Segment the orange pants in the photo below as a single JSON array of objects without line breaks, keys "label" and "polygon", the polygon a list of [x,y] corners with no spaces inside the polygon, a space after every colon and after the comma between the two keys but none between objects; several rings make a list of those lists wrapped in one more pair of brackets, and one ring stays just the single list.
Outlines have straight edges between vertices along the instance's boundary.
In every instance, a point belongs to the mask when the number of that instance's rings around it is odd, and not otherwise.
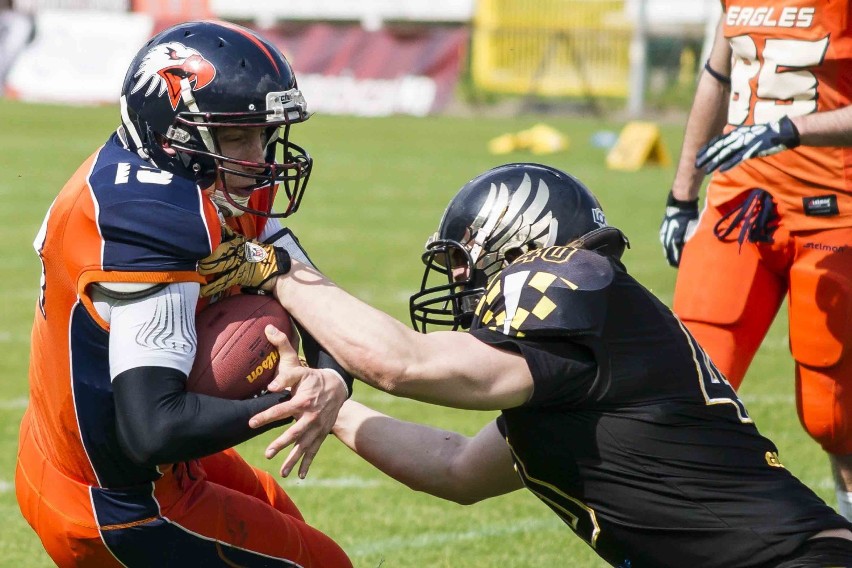
[{"label": "orange pants", "polygon": [[795,361],[797,407],[800,420],[809,434],[830,454],[852,454],[852,358],[845,347],[852,344],[852,227],[791,233],[781,224],[774,235],[774,243],[736,242],[737,230],[722,242],[714,235],[713,228],[719,218],[738,202],[734,201],[718,209],[708,206],[702,215],[695,234],[685,246],[676,284],[673,309],[735,388],[739,387],[750,364],[786,296],[789,310],[790,348]]},{"label": "orange pants", "polygon": [[38,535],[51,558],[58,566],[126,567],[175,566],[252,566],[351,567],[351,563],[341,548],[327,536],[306,524],[297,508],[271,475],[250,466],[232,449],[194,462],[163,467],[164,476],[153,484],[121,489],[103,489],[79,483],[65,476],[44,457],[31,432],[28,415],[24,416],[21,428],[15,484],[18,502],[23,515]]}]

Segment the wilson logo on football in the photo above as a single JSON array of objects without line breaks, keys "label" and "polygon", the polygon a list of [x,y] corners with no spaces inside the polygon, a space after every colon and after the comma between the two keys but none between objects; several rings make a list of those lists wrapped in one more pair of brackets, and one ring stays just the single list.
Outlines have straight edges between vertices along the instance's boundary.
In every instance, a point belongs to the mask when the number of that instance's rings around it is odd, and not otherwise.
[{"label": "wilson logo on football", "polygon": [[185,46],[177,42],[172,42],[155,46],[146,54],[134,76],[137,81],[130,93],[135,93],[147,86],[146,97],[155,93],[158,98],[167,92],[173,110],[176,110],[182,96],[184,91],[197,91],[210,84],[215,77],[216,71],[213,65],[196,50]]},{"label": "wilson logo on football", "polygon": [[246,380],[250,383],[252,383],[269,370],[274,369],[278,362],[279,354],[276,350],[270,352],[261,364],[256,367],[256,369],[246,376]]},{"label": "wilson logo on football", "polygon": [[257,263],[265,261],[267,258],[267,254],[263,247],[251,242],[246,242],[245,245],[244,252],[245,258],[247,262]]}]

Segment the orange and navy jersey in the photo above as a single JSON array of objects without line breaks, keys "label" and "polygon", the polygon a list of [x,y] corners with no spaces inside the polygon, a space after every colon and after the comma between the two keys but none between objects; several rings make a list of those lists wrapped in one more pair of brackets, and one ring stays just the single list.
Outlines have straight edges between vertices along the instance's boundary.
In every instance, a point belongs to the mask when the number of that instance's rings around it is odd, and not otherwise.
[{"label": "orange and navy jersey", "polygon": [[[852,32],[850,26],[852,4],[847,0],[722,0],[724,35],[732,48],[731,88],[726,131],[739,126],[772,122],[786,115],[792,117],[842,108],[852,103]],[[789,230],[805,230],[852,225],[852,148],[801,146],[769,157],[748,160],[727,172],[714,174],[709,200],[715,206],[723,204],[738,194],[756,187],[766,189],[774,196]],[[829,198],[827,203],[812,201],[822,197]]]},{"label": "orange and navy jersey", "polygon": [[137,466],[124,456],[116,439],[115,414],[109,365],[109,325],[97,313],[87,294],[87,286],[94,282],[141,282],[146,283],[203,282],[196,271],[197,261],[208,255],[221,239],[216,207],[194,182],[155,168],[123,148],[115,135],[79,168],[52,203],[34,244],[42,263],[41,293],[36,308],[31,342],[30,381],[30,413],[35,441],[47,459],[65,475],[80,482],[100,487],[125,487],[159,478],[157,469]]}]

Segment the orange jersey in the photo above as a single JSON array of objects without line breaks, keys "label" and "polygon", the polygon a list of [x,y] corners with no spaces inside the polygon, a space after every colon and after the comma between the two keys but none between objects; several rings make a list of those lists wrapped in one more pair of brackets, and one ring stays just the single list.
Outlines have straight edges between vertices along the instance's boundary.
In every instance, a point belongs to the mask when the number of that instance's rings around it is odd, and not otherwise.
[{"label": "orange jersey", "polygon": [[[770,2],[759,0],[723,0],[724,34],[732,48],[731,89],[726,132],[738,126],[773,122],[786,115],[792,117],[842,108],[852,102],[852,37],[849,27],[852,5],[846,0],[782,0]],[[708,198],[712,205],[719,206],[741,193],[757,187],[770,191],[778,205],[784,223],[789,230],[809,230],[852,225],[852,148],[802,146],[768,157],[748,160],[727,172],[714,174]]]},{"label": "orange jersey", "polygon": [[[83,164],[53,202],[34,244],[42,262],[42,291],[35,314],[30,363],[30,403],[21,424],[15,485],[20,511],[39,536],[46,551],[58,566],[211,566],[352,567],[343,550],[327,536],[306,524],[295,505],[270,475],[248,465],[233,449],[192,461],[160,466],[139,465],[127,458],[118,441],[110,366],[110,329],[87,296],[87,286],[94,282],[203,282],[196,265],[218,245],[221,237],[217,212],[208,195],[192,181],[155,168],[123,148],[115,136]],[[168,346],[171,323],[140,330],[145,340]],[[265,220],[243,215],[231,224],[252,237],[262,230]],[[274,191],[258,190],[251,206],[260,210],[273,196]],[[163,309],[158,322],[181,317]]]},{"label": "orange jersey", "polygon": [[47,459],[67,477],[92,486],[119,487],[157,480],[159,472],[133,464],[118,447],[109,368],[109,325],[99,317],[85,291],[92,282],[152,282],[204,281],[196,272],[197,261],[208,255],[221,239],[215,206],[193,182],[155,168],[123,149],[114,137],[80,167],[53,202],[34,244],[42,261],[41,294],[37,306],[31,340],[30,383],[30,416],[33,438]]}]

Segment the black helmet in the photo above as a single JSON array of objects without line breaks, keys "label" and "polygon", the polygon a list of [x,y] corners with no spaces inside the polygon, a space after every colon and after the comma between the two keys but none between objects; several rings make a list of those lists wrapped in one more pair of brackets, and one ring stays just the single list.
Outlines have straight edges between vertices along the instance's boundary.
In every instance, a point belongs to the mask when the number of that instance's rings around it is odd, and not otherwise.
[{"label": "black helmet", "polygon": [[[428,324],[466,328],[470,326],[476,306],[491,278],[526,251],[557,245],[570,245],[591,249],[619,258],[628,242],[619,230],[608,226],[599,202],[589,189],[573,176],[551,167],[532,163],[514,163],[496,167],[468,181],[450,202],[441,220],[438,230],[427,242],[422,258],[426,267],[419,292],[410,297],[410,313],[414,329],[425,332]],[[435,274],[439,279],[439,284],[432,284]]]},{"label": "black helmet", "polygon": [[[228,205],[244,211],[266,216],[283,217],[296,212],[311,172],[312,159],[302,148],[289,142],[289,125],[307,120],[310,116],[289,63],[275,46],[248,29],[227,22],[197,21],[175,25],[154,36],[138,53],[128,69],[121,91],[122,136],[125,142],[143,158],[153,161],[158,167],[195,180],[204,188],[226,174],[253,179],[253,189],[281,184],[290,202],[280,215],[246,208],[247,198],[236,198],[243,203],[236,202],[227,189],[223,193]],[[215,128],[236,127],[263,127],[267,129],[265,162],[250,162],[230,158],[220,153]],[[284,160],[276,162],[276,148],[281,145]],[[261,173],[246,173],[233,165],[252,168]],[[177,154],[163,151],[166,144]]]}]

